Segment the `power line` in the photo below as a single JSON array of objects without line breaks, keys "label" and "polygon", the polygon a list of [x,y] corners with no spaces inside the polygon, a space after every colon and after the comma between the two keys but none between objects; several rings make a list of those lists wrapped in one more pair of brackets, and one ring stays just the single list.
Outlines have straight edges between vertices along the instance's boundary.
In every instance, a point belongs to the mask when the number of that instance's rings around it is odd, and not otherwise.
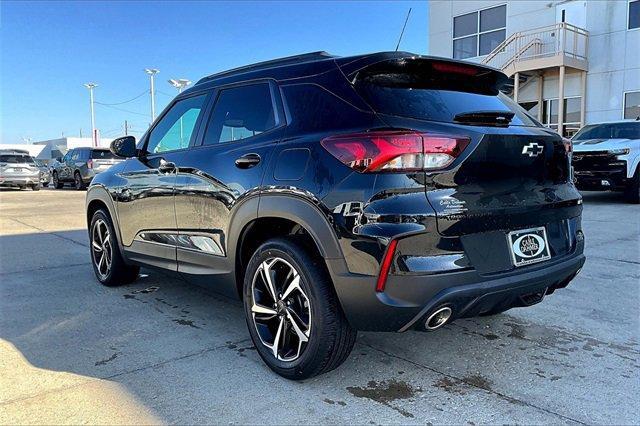
[{"label": "power line", "polygon": [[113,106],[125,104],[133,101],[138,99],[143,96],[150,92],[147,91],[147,89],[140,94],[135,97],[125,101],[114,103],[107,103],[95,102],[98,104],[106,106]]},{"label": "power line", "polygon": [[123,112],[134,114],[147,117],[147,114],[145,114],[133,111],[128,110],[111,105],[108,104],[104,104],[99,102],[95,102],[96,104],[110,108]]}]

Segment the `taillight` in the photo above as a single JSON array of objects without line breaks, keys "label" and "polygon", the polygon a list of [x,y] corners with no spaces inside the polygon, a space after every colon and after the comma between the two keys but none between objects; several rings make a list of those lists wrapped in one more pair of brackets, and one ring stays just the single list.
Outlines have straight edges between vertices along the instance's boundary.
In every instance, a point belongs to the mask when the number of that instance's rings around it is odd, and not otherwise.
[{"label": "taillight", "polygon": [[375,131],[368,133],[360,133],[334,136],[323,139],[321,143],[325,149],[344,164],[359,172],[381,172],[435,170],[441,169],[451,164],[460,154],[470,142],[469,138],[454,137],[436,134],[420,133],[412,131]]},{"label": "taillight", "polygon": [[94,160],[90,159],[87,161],[87,165],[89,169],[92,169],[93,167],[93,161]]},{"label": "taillight", "polygon": [[392,262],[395,255],[398,240],[391,240],[388,246],[382,261],[379,276],[377,281],[376,290],[378,292],[383,292],[385,288],[387,279]]},{"label": "taillight", "polygon": [[572,142],[571,140],[566,138],[562,138],[566,154],[568,155],[572,153],[573,149],[572,146]]}]

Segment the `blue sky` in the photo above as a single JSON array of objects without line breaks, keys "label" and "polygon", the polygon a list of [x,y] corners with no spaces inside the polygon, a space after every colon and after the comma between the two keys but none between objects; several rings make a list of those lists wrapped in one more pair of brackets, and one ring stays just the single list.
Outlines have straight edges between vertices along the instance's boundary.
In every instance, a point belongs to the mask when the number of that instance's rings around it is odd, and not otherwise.
[{"label": "blue sky", "polygon": [[394,49],[409,7],[413,8],[400,49],[422,54],[427,53],[428,8],[425,1],[323,2],[172,2],[168,1],[2,2],[0,6],[1,73],[0,77],[1,121],[0,143],[16,143],[27,137],[35,141],[65,136],[78,136],[81,128],[84,136],[90,135],[89,95],[82,83],[93,81],[100,84],[95,93],[97,102],[112,104],[139,97],[131,102],[113,106],[96,105],[96,125],[104,137],[120,136],[125,118],[133,126],[133,134],[140,136],[150,122],[149,80],[143,69],[149,67],[158,68],[156,110],[161,111],[177,92],[166,81],[171,78],[187,78],[193,81],[214,72],[258,61],[322,49],[339,56]]}]

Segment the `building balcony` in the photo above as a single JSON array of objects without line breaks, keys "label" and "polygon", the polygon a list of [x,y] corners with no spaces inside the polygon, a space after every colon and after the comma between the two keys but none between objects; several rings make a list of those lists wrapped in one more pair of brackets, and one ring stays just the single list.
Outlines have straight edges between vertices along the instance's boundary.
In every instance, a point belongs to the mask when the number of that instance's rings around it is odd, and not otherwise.
[{"label": "building balcony", "polygon": [[516,33],[512,34],[493,50],[482,62],[492,67],[500,69],[510,77],[518,73],[524,73],[530,71],[541,71],[545,69],[557,67],[568,67],[583,71],[588,71],[588,31],[567,23],[559,23],[554,25]]}]

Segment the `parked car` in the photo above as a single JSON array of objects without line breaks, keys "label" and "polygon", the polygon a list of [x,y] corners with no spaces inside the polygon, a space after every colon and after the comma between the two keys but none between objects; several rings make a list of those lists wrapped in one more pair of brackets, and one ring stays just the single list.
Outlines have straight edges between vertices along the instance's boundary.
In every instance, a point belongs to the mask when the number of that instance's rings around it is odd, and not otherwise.
[{"label": "parked car", "polygon": [[48,165],[45,164],[42,160],[34,159],[34,161],[40,171],[40,178],[41,186],[46,187],[49,185],[51,177],[51,173]]},{"label": "parked car", "polygon": [[106,148],[98,148],[82,147],[72,149],[67,152],[63,158],[57,160],[53,167],[52,174],[53,184],[56,189],[61,189],[65,183],[73,183],[76,189],[81,190],[85,189],[87,186],[97,174],[106,170],[113,165],[123,160],[117,157]]},{"label": "parked car", "polygon": [[624,191],[626,199],[632,203],[640,203],[640,120],[623,120],[611,122],[586,125],[572,137],[574,149],[572,164],[574,169],[576,184],[579,190],[603,190]]},{"label": "parked car", "polygon": [[399,52],[346,57],[314,53],[247,66],[206,77],[174,99],[137,143],[131,135],[112,141],[112,152],[129,159],[96,176],[88,191],[86,209],[93,267],[99,283],[110,286],[134,282],[142,265],[162,268],[242,300],[249,332],[261,357],[273,371],[289,379],[303,379],[334,369],[346,359],[355,342],[357,330],[392,331],[433,331],[458,318],[497,314],[511,308],[529,306],[569,284],[584,264],[581,197],[569,176],[571,143],[540,124],[499,90],[507,81],[505,74],[482,65]]},{"label": "parked car", "polygon": [[40,179],[41,173],[34,160],[27,151],[15,150],[0,150],[0,187],[16,187],[22,189],[29,187],[36,192],[41,189]]}]

